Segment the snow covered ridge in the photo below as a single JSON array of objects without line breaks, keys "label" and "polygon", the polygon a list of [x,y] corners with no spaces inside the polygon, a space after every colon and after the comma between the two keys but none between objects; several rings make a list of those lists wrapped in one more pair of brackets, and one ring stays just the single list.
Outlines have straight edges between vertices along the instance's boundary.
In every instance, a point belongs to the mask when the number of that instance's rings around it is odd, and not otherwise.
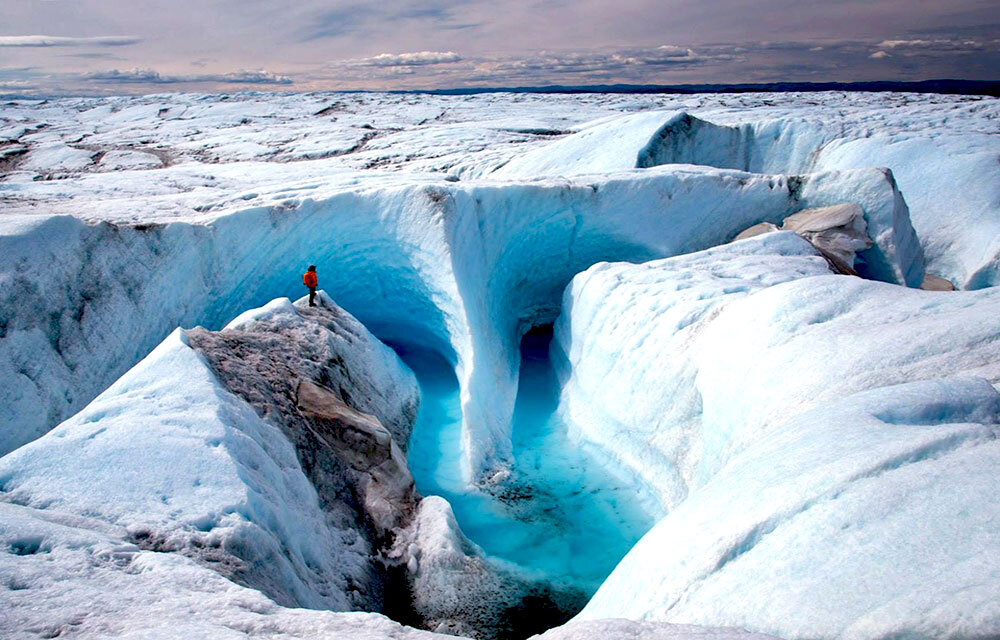
[{"label": "snow covered ridge", "polygon": [[1000,459],[1000,290],[928,292],[829,274],[804,240],[782,231],[702,252],[640,265],[600,264],[577,276],[567,290],[555,334],[563,357],[561,406],[579,441],[596,446],[658,492],[663,519],[627,554],[579,617],[583,619],[611,617],[731,625],[789,638],[991,637],[1000,629],[1000,564],[1000,510],[994,496],[996,466]]},{"label": "snow covered ridge", "polygon": [[323,266],[322,285],[381,338],[417,342],[446,354],[455,364],[462,387],[468,478],[482,477],[504,467],[510,451],[509,428],[518,372],[517,345],[524,328],[555,319],[564,287],[576,273],[601,260],[645,260],[699,250],[728,241],[745,228],[762,221],[777,222],[802,209],[854,201],[863,209],[874,245],[859,254],[858,270],[867,276],[913,286],[923,281],[923,258],[904,203],[889,173],[875,169],[784,177],[688,166],[662,166],[645,170],[525,183],[366,181],[303,186],[291,193],[285,185],[255,194],[251,205],[228,205],[198,221],[150,225],[86,224],[70,216],[4,218],[0,247],[0,315],[4,320],[0,343],[2,450],[9,450],[40,435],[88,401],[141,358],[176,326],[221,326],[239,312],[294,291],[303,257]]}]

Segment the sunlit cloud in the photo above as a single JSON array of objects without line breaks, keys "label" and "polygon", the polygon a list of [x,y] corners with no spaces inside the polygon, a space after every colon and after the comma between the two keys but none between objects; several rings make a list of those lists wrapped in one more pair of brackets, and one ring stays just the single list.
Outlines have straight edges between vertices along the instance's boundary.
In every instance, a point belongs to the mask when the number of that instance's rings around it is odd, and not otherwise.
[{"label": "sunlit cloud", "polygon": [[452,51],[443,52],[422,51],[418,52],[395,54],[384,53],[371,57],[346,61],[350,64],[361,66],[376,66],[380,67],[403,66],[419,66],[459,62],[463,58]]},{"label": "sunlit cloud", "polygon": [[0,47],[57,47],[80,46],[123,46],[132,45],[142,42],[142,38],[131,36],[69,37],[41,35],[25,35],[21,36],[0,36]]},{"label": "sunlit cloud", "polygon": [[228,84],[267,84],[288,85],[294,83],[290,77],[276,74],[263,70],[247,71],[249,70],[218,74],[164,75],[152,69],[133,68],[126,70],[114,69],[84,74],[82,78],[89,81],[111,82],[113,83],[156,84],[213,83]]}]

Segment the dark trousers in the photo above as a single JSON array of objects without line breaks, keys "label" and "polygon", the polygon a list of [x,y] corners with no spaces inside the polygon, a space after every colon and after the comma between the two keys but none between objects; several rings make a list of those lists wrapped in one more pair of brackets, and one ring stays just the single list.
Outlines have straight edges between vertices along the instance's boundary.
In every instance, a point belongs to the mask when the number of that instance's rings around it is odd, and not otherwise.
[{"label": "dark trousers", "polygon": [[316,287],[309,287],[309,306],[316,306],[315,302],[316,292]]}]

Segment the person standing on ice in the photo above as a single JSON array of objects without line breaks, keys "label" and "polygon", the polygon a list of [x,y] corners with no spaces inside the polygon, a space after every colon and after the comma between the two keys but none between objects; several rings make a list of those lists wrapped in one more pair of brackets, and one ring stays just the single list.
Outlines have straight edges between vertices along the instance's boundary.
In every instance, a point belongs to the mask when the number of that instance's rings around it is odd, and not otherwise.
[{"label": "person standing on ice", "polygon": [[308,287],[309,291],[309,306],[312,307],[316,306],[315,301],[316,289],[318,282],[315,265],[310,265],[307,271],[302,275],[304,285]]}]

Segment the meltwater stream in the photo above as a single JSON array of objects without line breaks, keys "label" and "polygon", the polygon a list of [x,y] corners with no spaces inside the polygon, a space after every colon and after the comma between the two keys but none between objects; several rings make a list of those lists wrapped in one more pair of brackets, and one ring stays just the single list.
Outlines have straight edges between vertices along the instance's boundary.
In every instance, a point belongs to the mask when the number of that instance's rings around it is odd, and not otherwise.
[{"label": "meltwater stream", "polygon": [[634,487],[617,480],[588,453],[572,442],[556,412],[559,386],[549,360],[550,326],[526,334],[521,346],[522,363],[513,426],[514,467],[510,486],[498,497],[465,487],[460,471],[461,414],[458,384],[453,369],[443,358],[431,352],[400,349],[400,355],[416,374],[422,389],[421,409],[410,440],[409,463],[419,493],[447,498],[464,533],[491,557],[512,563],[544,580],[572,585],[591,595],[625,554],[654,523],[640,506]]}]

